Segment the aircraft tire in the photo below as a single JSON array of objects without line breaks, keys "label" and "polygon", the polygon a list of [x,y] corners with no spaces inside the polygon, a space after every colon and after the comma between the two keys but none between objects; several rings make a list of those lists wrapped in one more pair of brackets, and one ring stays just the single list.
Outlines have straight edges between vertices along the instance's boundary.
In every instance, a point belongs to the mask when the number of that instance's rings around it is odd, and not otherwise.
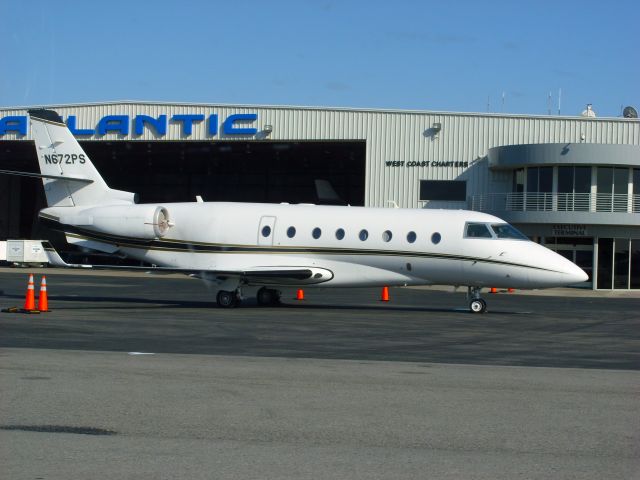
[{"label": "aircraft tire", "polygon": [[263,287],[258,290],[257,295],[257,301],[259,305],[278,305],[280,298],[279,291],[274,289],[270,289]]},{"label": "aircraft tire", "polygon": [[238,306],[238,301],[235,292],[220,290],[217,295],[216,298],[218,306],[222,308],[232,308]]},{"label": "aircraft tire", "polygon": [[487,306],[486,302],[482,299],[475,299],[470,302],[469,306],[471,313],[485,313],[486,311]]}]

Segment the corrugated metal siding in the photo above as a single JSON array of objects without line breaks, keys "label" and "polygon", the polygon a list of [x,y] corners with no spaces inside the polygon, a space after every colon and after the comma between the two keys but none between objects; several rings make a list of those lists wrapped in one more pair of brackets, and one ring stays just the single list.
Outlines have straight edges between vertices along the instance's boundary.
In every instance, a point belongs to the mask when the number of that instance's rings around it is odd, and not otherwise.
[{"label": "corrugated metal siding", "polygon": [[[539,143],[580,142],[580,135],[585,134],[585,143],[624,144],[640,145],[640,121],[624,119],[591,119],[559,117],[536,117],[430,112],[417,112],[279,107],[143,103],[129,102],[81,105],[62,105],[52,107],[65,118],[74,113],[77,117],[77,128],[95,128],[100,118],[107,115],[124,114],[134,117],[139,114],[155,117],[165,114],[169,117],[178,114],[204,114],[206,121],[195,123],[192,136],[183,135],[179,123],[169,122],[166,136],[160,138],[153,129],[146,129],[140,137],[133,134],[133,122],[128,140],[138,141],[167,140],[254,140],[253,136],[223,136],[221,123],[228,115],[239,113],[258,113],[258,120],[254,126],[260,131],[266,124],[273,125],[273,132],[267,137],[267,141],[342,140],[366,140],[366,179],[365,203],[370,206],[388,206],[388,201],[393,200],[403,207],[417,207],[422,203],[418,201],[419,179],[467,179],[469,195],[487,193],[489,178],[485,158],[489,148],[504,145]],[[405,165],[411,161],[459,161],[471,163],[469,168],[453,167],[409,167]],[[217,137],[208,136],[207,118],[212,113],[218,114],[220,124]],[[26,114],[26,109],[0,109],[0,117]],[[437,139],[424,133],[436,122],[443,124]],[[122,138],[117,134],[111,133],[103,136],[82,137],[88,139],[114,141]],[[405,167],[387,167],[385,161],[404,161]],[[3,135],[4,140],[23,139],[14,133]]]}]

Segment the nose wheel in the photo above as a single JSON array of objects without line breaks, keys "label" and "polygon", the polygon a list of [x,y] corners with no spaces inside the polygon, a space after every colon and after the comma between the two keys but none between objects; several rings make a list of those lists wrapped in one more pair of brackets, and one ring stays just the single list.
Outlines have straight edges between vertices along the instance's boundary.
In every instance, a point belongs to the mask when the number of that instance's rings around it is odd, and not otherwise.
[{"label": "nose wheel", "polygon": [[240,297],[237,291],[230,291],[220,290],[217,295],[216,298],[218,306],[224,308],[233,308],[239,305],[240,301]]},{"label": "nose wheel", "polygon": [[470,300],[469,304],[469,308],[471,313],[485,313],[487,308],[486,301],[480,297],[481,288],[477,287],[468,287],[468,297]]},{"label": "nose wheel", "polygon": [[482,299],[475,299],[470,302],[469,306],[472,313],[485,313],[487,307],[486,302]]}]

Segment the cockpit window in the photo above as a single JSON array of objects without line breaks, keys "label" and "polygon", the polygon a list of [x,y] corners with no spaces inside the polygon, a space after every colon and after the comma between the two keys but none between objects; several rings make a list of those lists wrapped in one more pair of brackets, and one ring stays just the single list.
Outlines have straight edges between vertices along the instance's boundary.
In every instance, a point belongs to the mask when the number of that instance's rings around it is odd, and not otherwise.
[{"label": "cockpit window", "polygon": [[466,227],[465,237],[470,238],[492,238],[493,236],[487,224],[481,223],[468,223]]},{"label": "cockpit window", "polygon": [[515,228],[509,224],[504,224],[492,224],[491,227],[494,232],[498,238],[503,239],[529,240],[530,239]]}]

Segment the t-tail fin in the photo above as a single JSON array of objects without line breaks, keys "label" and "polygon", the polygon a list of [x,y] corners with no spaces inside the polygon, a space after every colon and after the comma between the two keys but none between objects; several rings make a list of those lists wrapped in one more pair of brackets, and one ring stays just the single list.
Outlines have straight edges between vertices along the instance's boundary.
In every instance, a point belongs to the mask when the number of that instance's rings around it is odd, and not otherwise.
[{"label": "t-tail fin", "polygon": [[28,111],[31,121],[32,134],[35,144],[41,175],[35,175],[42,178],[48,206],[79,206],[125,204],[135,204],[135,194],[109,188],[87,155],[64,123],[62,119],[55,111],[42,109]]}]

